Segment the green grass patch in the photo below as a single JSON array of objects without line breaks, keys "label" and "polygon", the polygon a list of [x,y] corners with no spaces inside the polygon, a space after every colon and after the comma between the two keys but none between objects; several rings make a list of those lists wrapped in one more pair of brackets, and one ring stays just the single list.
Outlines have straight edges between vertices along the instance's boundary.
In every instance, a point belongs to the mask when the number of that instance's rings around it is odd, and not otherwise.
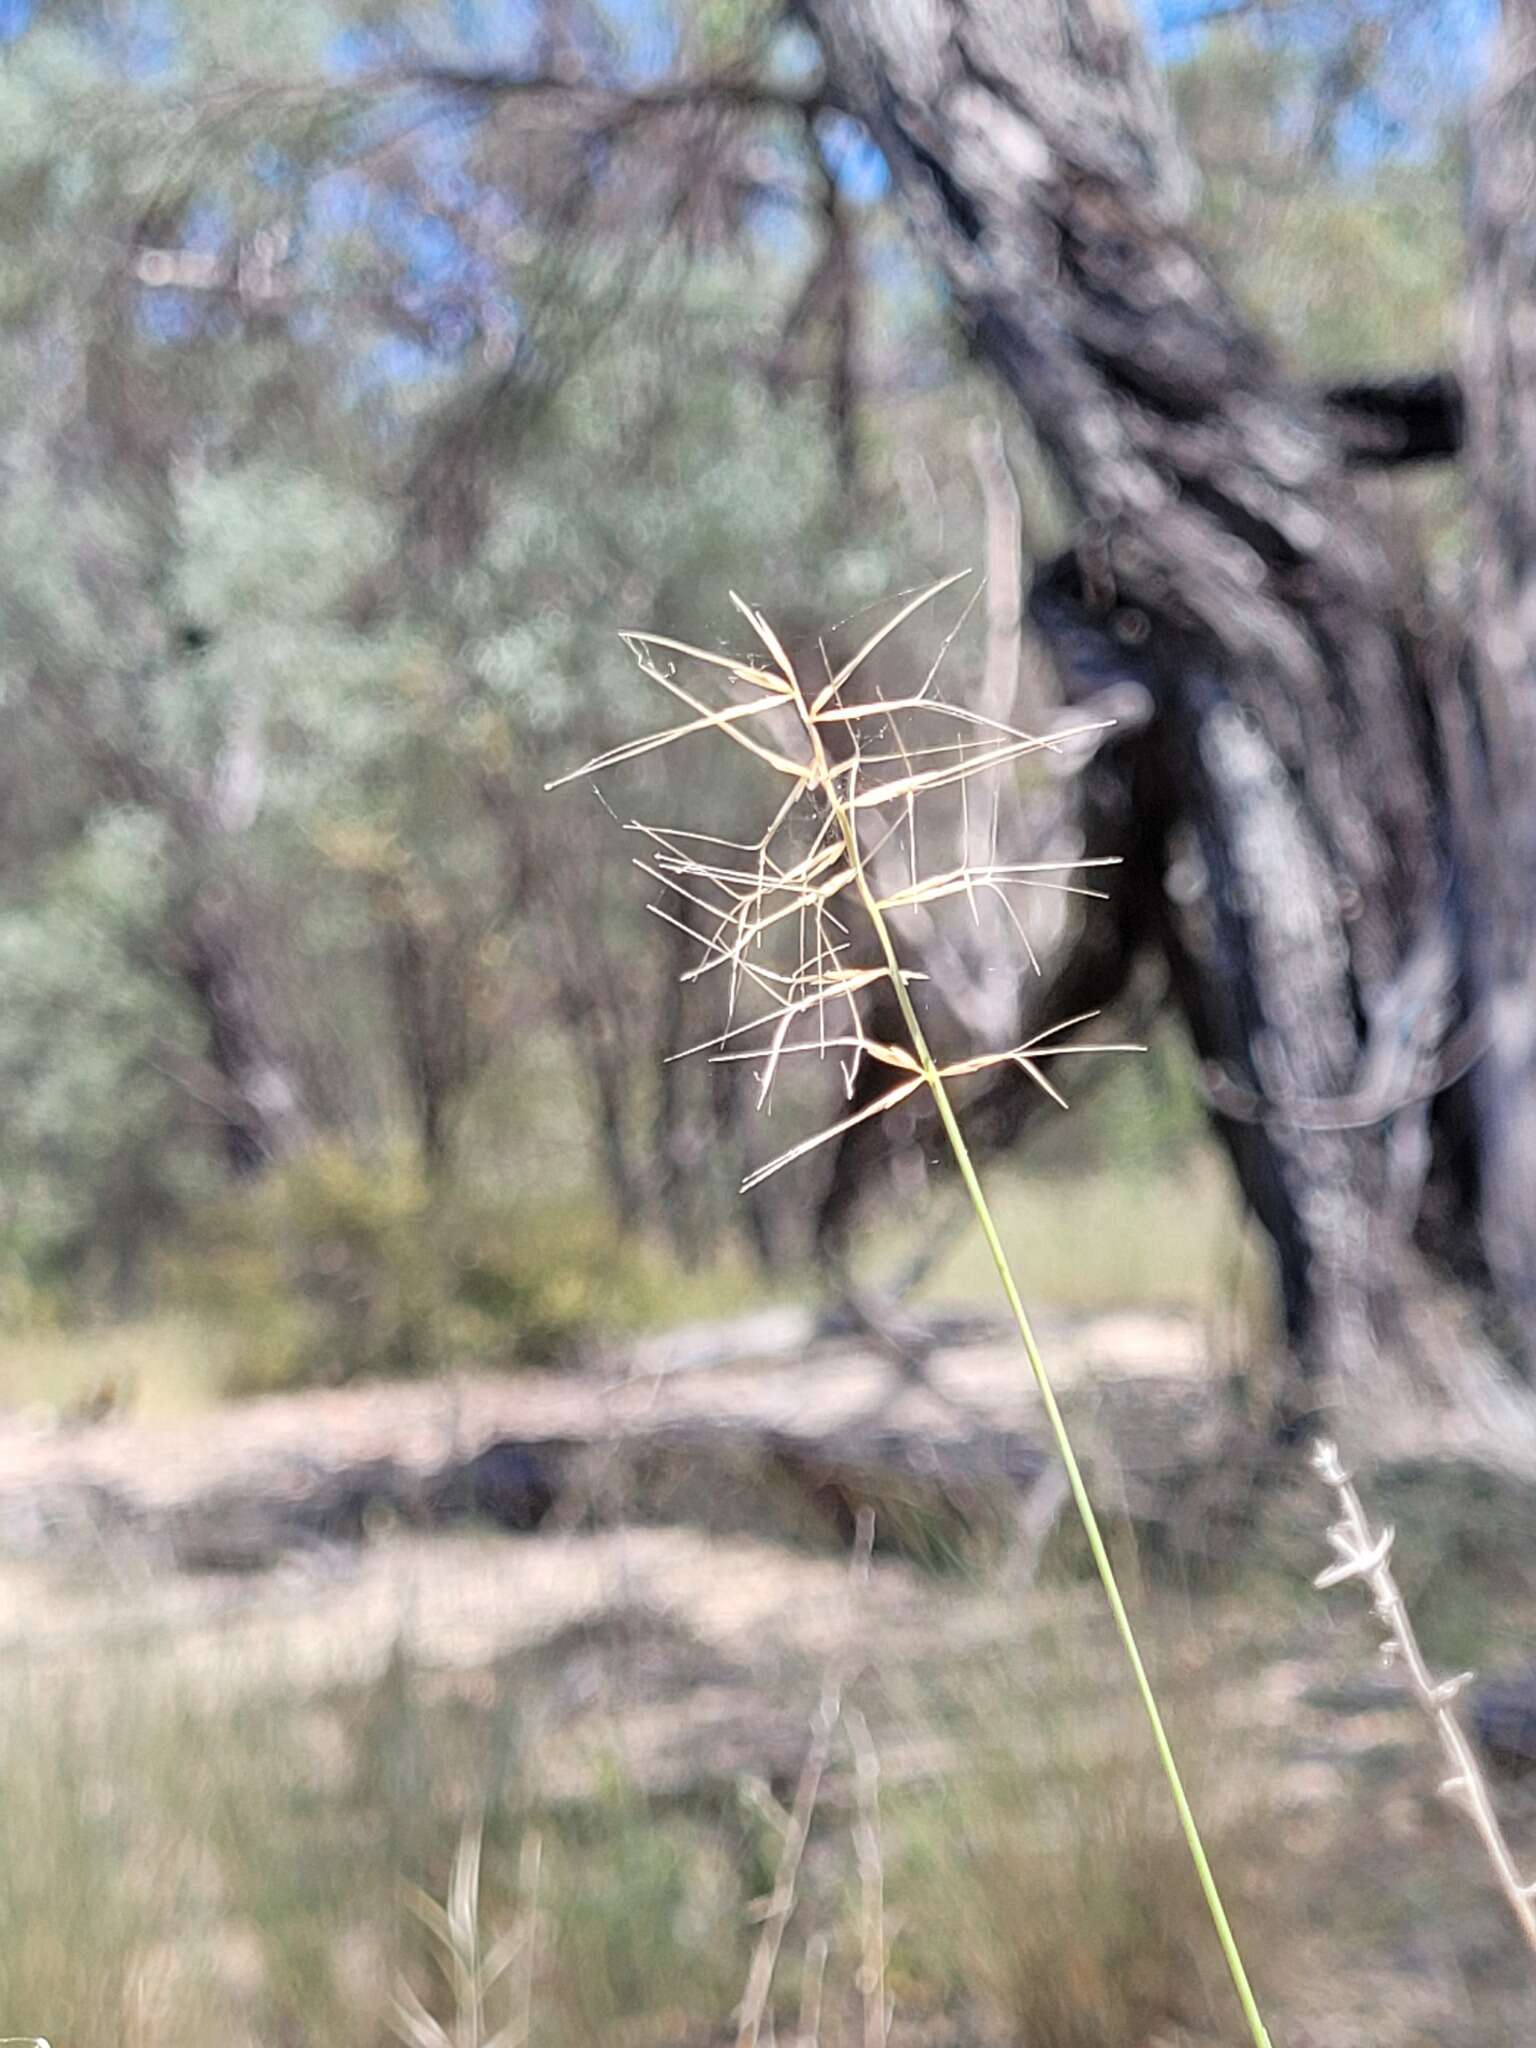
[{"label": "green grass patch", "polygon": [[[1086,1313],[1133,1307],[1183,1311],[1213,1318],[1263,1316],[1270,1290],[1268,1256],[1236,1200],[1226,1165],[1210,1151],[1193,1147],[1174,1167],[1032,1174],[1018,1169],[991,1175],[992,1205],[1022,1292],[1036,1306]],[[987,1300],[995,1289],[995,1274],[984,1242],[968,1229],[927,1276],[921,1292],[928,1298]],[[889,1232],[880,1249],[894,1265],[919,1247],[932,1218],[916,1228]]]}]

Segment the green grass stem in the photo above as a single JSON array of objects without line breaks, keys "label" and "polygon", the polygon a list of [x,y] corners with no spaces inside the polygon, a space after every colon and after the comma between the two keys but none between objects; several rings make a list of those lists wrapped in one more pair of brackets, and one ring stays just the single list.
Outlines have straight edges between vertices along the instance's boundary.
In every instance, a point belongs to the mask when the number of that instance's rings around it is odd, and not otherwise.
[{"label": "green grass stem", "polygon": [[1001,1283],[1045,1412],[1157,1753],[1220,1947],[1254,2048],[1272,2046],[1196,1820],[1087,1486],[1034,1331],[957,1115],[915,1010],[887,920],[865,871],[854,818],[838,794],[815,722],[805,715],[806,730],[822,771],[821,784],[835,810],[860,899],[875,931],[910,1041]]}]

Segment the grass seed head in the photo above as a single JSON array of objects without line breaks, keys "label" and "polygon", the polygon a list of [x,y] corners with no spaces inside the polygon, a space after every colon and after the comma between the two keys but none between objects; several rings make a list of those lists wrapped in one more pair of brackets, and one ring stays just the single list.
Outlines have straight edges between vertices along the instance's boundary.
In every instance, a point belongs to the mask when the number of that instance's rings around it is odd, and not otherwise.
[{"label": "grass seed head", "polygon": [[[936,795],[997,777],[1031,754],[1059,749],[1103,727],[1097,722],[1037,737],[937,695],[937,668],[970,608],[968,603],[918,689],[896,697],[850,694],[874,652],[906,622],[962,579],[957,574],[910,597],[835,670],[821,647],[823,675],[807,682],[763,614],[732,593],[767,659],[725,656],[661,635],[633,631],[622,636],[643,674],[692,716],[612,749],[550,784],[551,788],[606,772],[686,739],[705,736],[745,750],[781,783],[780,798],[759,838],[747,842],[633,821],[629,828],[649,843],[634,865],[665,893],[652,911],[696,940],[701,954],[684,979],[720,973],[726,985],[725,1020],[717,1034],[683,1052],[758,1065],[758,1106],[766,1106],[785,1059],[808,1054],[837,1060],[848,1099],[866,1062],[891,1071],[891,1086],[755,1170],[742,1185],[748,1189],[911,1096],[1012,1064],[1063,1108],[1066,1100],[1045,1070],[1047,1062],[1089,1052],[1140,1049],[1065,1038],[1097,1012],[1071,1017],[1015,1044],[940,1065],[927,1050],[909,992],[923,976],[899,962],[889,916],[987,896],[1005,908],[1037,973],[1040,965],[1010,899],[1016,891],[1045,888],[1091,897],[1102,893],[1066,875],[1114,864],[1104,859],[1010,862],[990,858],[929,869],[922,858],[919,821]],[[905,1041],[873,1035],[865,1023],[868,994],[888,983],[906,1027]],[[679,681],[678,661],[699,668],[692,688]]]}]

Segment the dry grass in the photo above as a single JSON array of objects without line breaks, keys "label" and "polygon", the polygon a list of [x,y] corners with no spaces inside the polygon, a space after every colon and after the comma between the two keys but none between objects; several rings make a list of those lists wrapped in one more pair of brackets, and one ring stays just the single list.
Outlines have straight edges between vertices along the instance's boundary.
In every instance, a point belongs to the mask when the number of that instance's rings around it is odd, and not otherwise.
[{"label": "dry grass", "polygon": [[1314,1581],[1320,1590],[1359,1580],[1369,1591],[1373,1616],[1383,1631],[1382,1658],[1401,1669],[1408,1689],[1432,1728],[1451,1774],[1438,1789],[1471,1820],[1496,1881],[1529,1948],[1536,1950],[1536,1885],[1523,1878],[1505,1835],[1485,1773],[1456,1713],[1455,1700],[1474,1675],[1468,1672],[1437,1682],[1429,1671],[1391,1565],[1395,1533],[1390,1526],[1373,1531],[1350,1475],[1343,1469],[1336,1445],[1323,1439],[1314,1447],[1313,1464],[1323,1482],[1333,1490],[1340,1519],[1327,1531],[1336,1559]]},{"label": "dry grass", "polygon": [[[207,2039],[324,2041],[331,2048],[373,2048],[389,2031],[419,2048],[516,2048],[532,2014],[537,2038],[559,2048],[717,2040],[748,1977],[758,1836],[729,1815],[658,1810],[615,1773],[608,1790],[579,1809],[543,1814],[516,1772],[496,1787],[496,1731],[517,1721],[515,1693],[465,1708],[425,1678],[400,1671],[341,1700],[192,1710],[174,1688],[139,1685],[121,1714],[60,1712],[57,1695],[13,1692],[5,1759],[0,2006],[11,2022],[87,2048],[195,2048]],[[844,1891],[851,1860],[844,1823],[828,1818],[818,1831],[812,1863],[779,1922],[831,1942],[826,2039],[853,2047],[865,1935],[861,1905]],[[763,1987],[759,2020],[776,2013],[781,2032],[811,1991],[800,1946]],[[537,1950],[527,1843],[543,1845]],[[455,1818],[462,1804],[485,1799],[484,1845]]]},{"label": "dry grass", "polygon": [[[836,669],[822,645],[823,677],[803,678],[765,617],[732,593],[767,660],[725,656],[648,632],[624,636],[645,678],[693,715],[601,755],[548,786],[594,777],[688,739],[704,736],[742,748],[780,782],[769,822],[756,840],[725,839],[680,826],[630,823],[646,849],[635,865],[664,892],[652,911],[700,947],[685,982],[715,976],[723,986],[725,1021],[717,1034],[686,1052],[755,1066],[759,1107],[767,1107],[782,1063],[802,1054],[837,1064],[849,1101],[866,1066],[885,1077],[883,1091],[748,1172],[743,1192],[925,1090],[943,1116],[949,1088],[1002,1066],[1014,1066],[1063,1108],[1066,1100],[1046,1069],[1080,1054],[1141,1049],[1066,1038],[1096,1013],[1058,1020],[1015,1045],[937,1064],[927,1053],[910,992],[925,976],[897,961],[890,922],[946,904],[1001,911],[1037,973],[1040,959],[1015,902],[1034,890],[1079,897],[1103,896],[1076,876],[1117,864],[1099,856],[1000,861],[995,848],[999,775],[1027,759],[1091,739],[1104,729],[1101,720],[1038,737],[938,696],[937,669],[960,624],[952,628],[920,687],[897,698],[858,696],[871,656],[907,621],[962,579],[963,572],[909,598]],[[979,857],[931,867],[925,853],[930,799],[958,794],[969,815],[972,787],[993,821],[979,836]],[[900,1010],[905,1036],[893,1039],[870,1032],[867,999],[883,987]],[[677,679],[677,655],[703,672],[686,686]]]},{"label": "dry grass", "polygon": [[[1106,1676],[1110,1646],[1097,1657],[1080,1635],[1044,1659],[1029,1645],[955,1685],[948,1716],[962,1761],[938,1788],[888,1801],[890,1831],[900,1846],[889,1881],[901,1922],[890,1965],[898,2003],[931,1998],[937,1986],[978,2013],[992,2038],[1043,2048],[1090,2048],[1167,2038],[1176,2027],[1208,2028],[1224,2039],[1231,1990],[1186,1850],[1128,1690]],[[1278,1946],[1277,1911],[1264,1875],[1273,1858],[1275,1832],[1269,1783],[1198,1688],[1165,1684],[1186,1733],[1192,1781],[1246,1948],[1260,1956]]]},{"label": "dry grass", "polygon": [[[818,1580],[824,1623],[805,1633],[806,1586],[785,1561],[781,1582],[759,1584],[723,1658],[682,1627],[613,1640],[603,1619],[457,1666],[439,1629],[433,1668],[398,1657],[368,1674],[302,1691],[277,1639],[264,1660],[214,1636],[79,1657],[7,1658],[0,1751],[0,2015],[7,2030],[94,2048],[203,2048],[206,2041],[376,2048],[388,2040],[400,1980],[451,2039],[469,2012],[406,1888],[449,1902],[468,1824],[481,1830],[476,1901],[481,1962],[507,1934],[517,1955],[481,2002],[487,2039],[530,2004],[537,2048],[722,2048],[762,1929],[752,1905],[771,1896],[829,1646],[838,1574]],[[880,1788],[858,1741],[833,1743],[797,1871],[760,2039],[865,2048],[884,2023],[890,2048],[1059,2048],[1196,2039],[1225,2002],[1219,1962],[1089,1587],[1037,1586],[1024,1603],[993,1579],[931,1582],[881,1564],[846,1686],[845,1728],[866,1720]],[[1280,2038],[1357,2048],[1512,2048],[1530,2038],[1522,1953],[1464,1826],[1426,1787],[1411,1715],[1337,1716],[1303,1704],[1307,1689],[1358,1682],[1358,1628],[1331,1624],[1299,1584],[1289,1607],[1273,1585],[1195,1604],[1150,1587],[1147,1617],[1239,1927],[1281,2010]],[[451,1544],[418,1599],[451,1594],[457,1570]],[[515,1591],[529,1549],[502,1543],[494,1554]],[[520,1935],[534,1903],[540,1931],[531,1966]],[[649,1774],[650,1739],[666,1740],[665,1769]],[[528,1845],[542,1848],[535,1901]]]},{"label": "dry grass", "polygon": [[[441,1902],[416,1885],[406,1888],[406,1904],[423,1929],[452,2005],[447,2024],[434,2016],[405,1976],[399,1982],[391,2023],[405,2048],[525,2048],[531,2036],[535,1978],[538,1958],[538,1905],[543,1836],[531,1829],[524,1837],[519,1858],[519,1910],[511,1926],[490,1938],[482,1924],[480,1888],[484,1822],[476,1821],[462,1831],[446,1896]],[[500,2026],[494,2023],[493,2003],[501,1992],[507,2015]]]},{"label": "dry grass", "polygon": [[151,1417],[190,1413],[217,1400],[228,1369],[229,1334],[192,1315],[162,1315],[121,1324],[67,1328],[0,1329],[0,1380],[6,1406],[36,1405],[67,1414],[105,1399]]},{"label": "dry grass", "polygon": [[[552,2048],[721,2041],[766,1933],[777,1965],[764,1973],[760,2039],[806,2031],[826,2048],[912,2043],[936,2017],[997,2021],[1023,1932],[1039,1924],[1043,1877],[1056,1868],[1062,1799],[1048,1786],[1057,1736],[1084,1721],[1069,1701],[1086,1676],[1066,1621],[1084,1610],[1079,1594],[1041,1600],[1058,1624],[995,1667],[975,1628],[999,1595],[953,1581],[943,1595],[886,1567],[845,1624],[834,1574],[824,1625],[804,1642],[761,1601],[748,1635],[780,1629],[730,1701],[686,1630],[615,1653],[601,1690],[582,1706],[596,1644],[547,1655],[538,1643],[482,1667],[425,1669],[396,1656],[371,1675],[300,1691],[277,1642],[264,1662],[214,1638],[183,1651],[175,1641],[8,1662],[0,1775],[0,2015],[77,2047],[199,2048],[208,2037],[375,2048],[408,2013],[413,2046],[481,2048],[533,2017],[535,2040]],[[622,1760],[657,1716],[691,1733],[699,1778],[648,1796]],[[1121,1811],[1124,1698],[1074,1765],[1076,1798]],[[930,1629],[866,1669],[894,1597],[956,1623],[956,1657]],[[712,1718],[745,1710],[758,1732],[738,1747],[776,1775],[740,1799]],[[828,1684],[847,1695],[848,1719],[815,1754],[816,1787],[794,1797],[807,1760],[804,1717]],[[1130,1956],[1146,1939],[1126,1890],[1106,1888],[1095,1942]],[[1076,1970],[1057,1987],[1060,1998],[1097,1999],[1092,1979]],[[568,1735],[574,1717],[587,1766],[576,1785]],[[1009,1755],[977,1738],[982,1729],[1015,1731]],[[980,1905],[1002,1880],[1004,1852],[1017,1866],[981,1920]],[[786,1821],[798,1808],[804,1825],[786,1862]],[[973,1855],[986,1816],[995,1858]],[[654,1711],[629,1688],[659,1688]],[[1128,1886],[1151,1868],[1131,1855]]]},{"label": "dry grass", "polygon": [[[732,593],[762,652],[744,659],[647,632],[624,636],[644,676],[692,716],[610,750],[548,786],[598,775],[700,735],[744,750],[779,783],[768,823],[755,839],[724,838],[685,827],[631,822],[647,850],[635,864],[665,895],[650,908],[700,949],[684,983],[713,975],[724,986],[724,1025],[709,1039],[682,1052],[754,1066],[759,1107],[768,1106],[782,1063],[800,1054],[837,1068],[849,1110],[746,1173],[743,1193],[919,1096],[933,1113],[991,1258],[1045,1415],[1249,2036],[1257,2048],[1270,2046],[1078,1457],[955,1106],[972,1080],[1011,1067],[1064,1110],[1057,1065],[1084,1055],[1146,1048],[1069,1035],[1096,1019],[1096,1010],[1055,1020],[1000,1048],[941,1058],[931,1047],[916,986],[928,978],[897,939],[914,915],[930,925],[953,909],[1006,918],[1030,968],[1043,972],[1029,926],[1016,907],[1033,896],[1102,897],[1080,877],[1118,864],[1112,856],[999,858],[1004,777],[1033,755],[1092,751],[1107,721],[1090,719],[1041,737],[938,695],[935,676],[971,605],[951,628],[920,686],[890,698],[871,679],[871,657],[906,622],[963,579],[954,575],[906,600],[836,668],[822,640],[819,674],[803,673],[763,614]],[[933,803],[960,799],[959,849],[933,857]],[[678,681],[678,655],[688,664],[688,684]]]},{"label": "dry grass", "polygon": [[[516,2048],[535,1999],[540,2039],[557,2048],[607,2048],[622,2026],[669,2011],[697,2019],[727,2011],[744,1957],[744,1893],[717,1825],[657,1813],[618,1779],[581,1811],[535,1817],[536,1795],[523,1781],[518,1739],[525,1689],[487,1674],[461,1687],[396,1664],[374,1681],[318,1699],[238,1698],[216,1708],[172,1674],[145,1670],[102,1664],[88,1694],[12,1667],[0,1754],[0,2014],[78,2048],[200,2048],[210,2038],[371,2048],[407,2024],[420,2048]],[[484,1832],[465,1833],[463,1815],[484,1812]],[[532,1841],[545,1860],[535,1898]]]}]

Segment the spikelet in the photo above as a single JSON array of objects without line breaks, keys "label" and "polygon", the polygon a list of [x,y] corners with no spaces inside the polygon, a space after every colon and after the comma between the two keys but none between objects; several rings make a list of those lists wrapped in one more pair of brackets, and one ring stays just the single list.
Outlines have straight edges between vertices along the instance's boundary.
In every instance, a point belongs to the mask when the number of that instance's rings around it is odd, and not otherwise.
[{"label": "spikelet", "polygon": [[[622,635],[644,676],[691,714],[675,724],[607,751],[548,785],[550,789],[601,774],[689,738],[710,735],[747,751],[778,784],[779,800],[758,840],[743,843],[683,829],[631,823],[648,848],[635,865],[664,892],[653,912],[697,940],[701,955],[684,980],[719,974],[725,983],[724,1022],[718,1034],[680,1053],[757,1066],[759,1106],[766,1105],[784,1060],[796,1056],[836,1057],[848,1098],[866,1061],[888,1071],[891,1083],[863,1105],[755,1169],[743,1184],[745,1190],[925,1089],[1011,1064],[1065,1108],[1046,1063],[1087,1052],[1136,1050],[1064,1037],[1097,1013],[1069,1017],[1017,1044],[941,1065],[932,1062],[913,1027],[905,1043],[871,1035],[865,1023],[869,992],[886,982],[911,1026],[909,986],[922,977],[898,964],[888,939],[890,914],[987,896],[1007,909],[1038,972],[1038,963],[1010,899],[1020,890],[1047,888],[1098,896],[1072,873],[1114,864],[1104,860],[975,863],[926,870],[919,835],[920,809],[930,797],[1006,771],[1025,758],[1103,730],[1101,721],[1037,737],[939,697],[935,688],[937,661],[918,689],[904,696],[855,698],[850,689],[877,647],[961,578],[953,575],[910,598],[836,670],[823,652],[824,674],[807,685],[763,614],[731,593],[764,651],[761,661],[722,656],[655,633]],[[678,659],[704,671],[697,681],[679,680]],[[876,881],[881,876],[897,866],[906,879],[897,886]]]}]

